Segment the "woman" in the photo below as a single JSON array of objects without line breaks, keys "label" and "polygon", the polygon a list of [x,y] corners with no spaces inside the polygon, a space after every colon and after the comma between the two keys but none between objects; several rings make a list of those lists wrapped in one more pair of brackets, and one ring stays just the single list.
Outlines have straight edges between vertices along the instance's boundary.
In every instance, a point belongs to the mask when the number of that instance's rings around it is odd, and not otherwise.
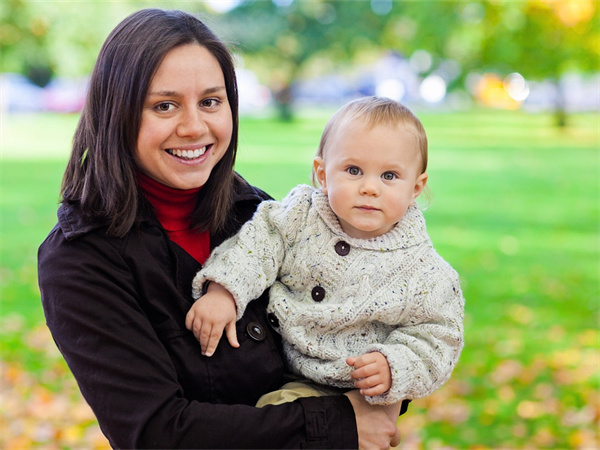
[{"label": "woman", "polygon": [[149,9],[132,14],[114,29],[103,46],[92,75],[87,101],[75,134],[72,152],[63,180],[58,222],[39,249],[39,281],[47,324],[113,448],[386,448],[399,442],[392,410],[369,406],[356,391],[340,396],[304,399],[285,405],[254,408],[259,396],[282,385],[284,369],[278,341],[267,324],[264,299],[254,302],[236,326],[241,348],[235,349],[225,345],[209,359],[204,356],[192,333],[185,329],[185,316],[192,303],[191,280],[212,249],[233,233],[251,217],[258,203],[269,197],[233,172],[237,145],[238,97],[232,57],[222,42],[199,20],[184,12]]}]

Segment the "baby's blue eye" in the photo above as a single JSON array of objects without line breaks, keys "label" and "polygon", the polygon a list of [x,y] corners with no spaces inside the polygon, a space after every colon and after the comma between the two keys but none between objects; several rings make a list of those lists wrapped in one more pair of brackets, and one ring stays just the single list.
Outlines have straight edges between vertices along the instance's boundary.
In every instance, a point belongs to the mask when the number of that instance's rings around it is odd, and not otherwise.
[{"label": "baby's blue eye", "polygon": [[359,175],[360,173],[360,169],[357,167],[349,167],[347,170],[347,172],[351,175]]},{"label": "baby's blue eye", "polygon": [[396,174],[392,172],[384,172],[386,173],[382,174],[382,178],[387,181],[391,181],[398,177],[396,175]]}]

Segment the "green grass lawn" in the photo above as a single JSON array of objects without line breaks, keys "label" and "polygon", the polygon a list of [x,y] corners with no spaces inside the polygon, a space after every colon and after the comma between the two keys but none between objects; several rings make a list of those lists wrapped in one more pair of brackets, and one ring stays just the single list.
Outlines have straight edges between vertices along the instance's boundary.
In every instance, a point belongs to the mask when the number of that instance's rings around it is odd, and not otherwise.
[{"label": "green grass lawn", "polygon": [[[435,247],[460,273],[466,301],[465,350],[450,382],[430,397],[413,402],[408,414],[400,419],[404,449],[456,448],[463,449],[599,448],[600,444],[597,429],[600,416],[599,371],[599,247],[598,230],[599,124],[597,115],[573,115],[568,129],[556,129],[550,115],[480,110],[469,113],[420,113],[429,137],[431,200],[425,213]],[[77,117],[70,116],[10,116],[2,118],[0,185],[1,254],[0,315],[2,403],[0,407],[0,448],[89,448],[106,446],[91,415],[80,399],[72,379],[45,330],[36,281],[36,248],[54,224],[59,186]],[[237,170],[250,181],[280,199],[294,184],[310,182],[310,168],[326,115],[283,123],[270,119],[242,119]]]}]

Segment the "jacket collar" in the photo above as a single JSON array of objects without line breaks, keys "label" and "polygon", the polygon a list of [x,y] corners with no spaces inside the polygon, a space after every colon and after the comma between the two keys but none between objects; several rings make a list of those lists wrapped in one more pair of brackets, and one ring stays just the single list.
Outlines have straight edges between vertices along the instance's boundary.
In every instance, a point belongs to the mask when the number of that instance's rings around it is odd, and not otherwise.
[{"label": "jacket collar", "polygon": [[[82,211],[77,204],[69,204],[63,203],[59,208],[57,213],[58,219],[58,224],[67,240],[71,240],[100,228],[107,227],[109,223],[107,219],[101,219],[87,215]],[[234,192],[234,203],[244,202],[249,201],[258,203],[263,200],[270,197],[261,190],[252,186],[245,181],[240,175],[236,174]],[[140,204],[138,211],[138,223],[146,223],[160,227],[160,224],[154,214],[148,206],[146,200],[142,198]]]},{"label": "jacket collar", "polygon": [[78,206],[77,204],[71,204],[63,203],[59,208],[57,213],[58,219],[58,224],[64,235],[67,240],[72,240],[80,236],[88,233],[94,230],[108,225],[107,221],[85,215]]}]

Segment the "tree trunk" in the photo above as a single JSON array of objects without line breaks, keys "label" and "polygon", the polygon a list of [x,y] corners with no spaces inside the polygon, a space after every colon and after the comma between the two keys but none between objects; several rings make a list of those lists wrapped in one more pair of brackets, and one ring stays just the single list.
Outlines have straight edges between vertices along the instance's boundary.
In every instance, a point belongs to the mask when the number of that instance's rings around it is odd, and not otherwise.
[{"label": "tree trunk", "polygon": [[285,84],[279,89],[274,92],[274,98],[279,115],[280,119],[287,122],[291,121],[293,118],[293,107],[292,109],[293,98],[291,86],[289,84]]},{"label": "tree trunk", "polygon": [[567,125],[567,114],[566,110],[564,89],[560,79],[556,79],[555,84],[556,89],[555,108],[554,114],[555,120],[555,125],[560,128],[565,128]]}]

